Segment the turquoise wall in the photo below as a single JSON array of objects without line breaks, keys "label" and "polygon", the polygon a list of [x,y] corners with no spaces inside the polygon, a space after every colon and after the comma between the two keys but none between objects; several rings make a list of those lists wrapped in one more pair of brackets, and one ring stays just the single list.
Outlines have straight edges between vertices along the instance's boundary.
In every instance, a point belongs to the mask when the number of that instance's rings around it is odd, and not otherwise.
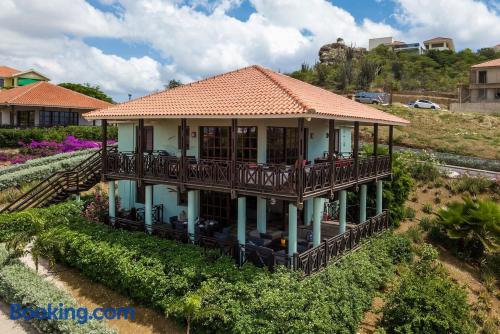
[{"label": "turquoise wall", "polygon": [[[178,128],[181,120],[173,119],[171,120],[158,120],[151,122],[146,121],[146,126],[154,125],[154,150],[165,150],[171,154],[181,156],[178,147]],[[308,130],[308,151],[307,159],[312,161],[315,157],[322,157],[324,152],[328,151],[328,120],[313,119],[305,122],[305,126]],[[187,213],[187,206],[178,205],[177,187],[156,184],[153,188],[153,204],[164,204],[164,221],[168,222],[169,217],[178,215],[183,211]],[[266,135],[268,126],[276,126],[293,127],[297,125],[297,121],[292,119],[249,119],[245,120],[239,120],[238,124],[244,126],[258,126],[258,162],[264,163],[266,159]],[[200,125],[209,126],[230,126],[230,120],[197,120],[189,119],[188,123],[190,134],[188,155],[199,157],[199,129]],[[121,180],[117,182],[121,208],[143,207],[143,204],[135,203],[136,187],[135,181]],[[133,151],[135,147],[135,124],[118,124],[118,151]],[[342,152],[351,152],[351,135],[352,129],[349,124],[342,124],[338,125],[340,129],[340,146]]]}]

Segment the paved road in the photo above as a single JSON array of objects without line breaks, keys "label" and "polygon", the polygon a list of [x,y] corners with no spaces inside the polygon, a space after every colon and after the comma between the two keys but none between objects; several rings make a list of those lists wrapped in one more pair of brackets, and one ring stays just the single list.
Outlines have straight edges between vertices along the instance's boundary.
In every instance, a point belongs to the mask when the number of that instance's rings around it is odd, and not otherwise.
[{"label": "paved road", "polygon": [[481,176],[497,182],[498,183],[500,183],[500,173],[498,172],[483,170],[476,169],[464,167],[455,166],[447,165],[443,165],[441,166],[440,166],[442,170],[446,172],[455,174],[457,176],[466,174],[470,176]]}]

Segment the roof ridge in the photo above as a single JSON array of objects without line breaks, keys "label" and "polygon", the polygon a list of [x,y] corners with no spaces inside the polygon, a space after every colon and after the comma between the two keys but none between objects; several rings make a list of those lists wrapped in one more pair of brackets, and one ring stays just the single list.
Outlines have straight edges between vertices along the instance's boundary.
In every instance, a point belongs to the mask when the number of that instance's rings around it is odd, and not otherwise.
[{"label": "roof ridge", "polygon": [[27,87],[29,88],[19,94],[16,95],[12,98],[6,101],[9,103],[10,103],[21,97],[35,88],[35,86],[37,86],[44,82],[40,81],[39,82],[29,85],[23,87]]},{"label": "roof ridge", "polygon": [[306,103],[301,100],[298,96],[289,89],[282,84],[268,73],[266,71],[264,68],[258,65],[253,65],[252,67],[256,69],[277,86],[283,91],[290,97],[306,111],[306,112],[312,109],[308,107]]},{"label": "roof ridge", "polygon": [[252,67],[257,65],[247,66],[242,68],[236,69],[232,71],[210,76],[202,79],[178,86],[173,88],[160,90],[161,91],[152,92],[143,96],[116,104],[112,104],[106,107],[97,110],[104,111],[104,110],[114,106],[138,101],[157,95],[171,91],[180,89],[191,86],[213,79],[244,70]]}]

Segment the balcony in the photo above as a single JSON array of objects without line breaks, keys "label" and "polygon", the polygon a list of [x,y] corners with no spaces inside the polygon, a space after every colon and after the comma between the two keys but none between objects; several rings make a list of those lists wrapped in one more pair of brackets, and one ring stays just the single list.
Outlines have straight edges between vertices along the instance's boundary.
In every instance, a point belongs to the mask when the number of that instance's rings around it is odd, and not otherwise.
[{"label": "balcony", "polygon": [[[199,189],[208,189],[228,192],[234,190],[243,194],[253,195],[264,194],[286,199],[296,198],[300,193],[305,198],[349,187],[357,183],[364,183],[376,178],[384,177],[390,174],[390,155],[359,157],[357,163],[355,158],[345,158],[308,164],[302,166],[281,164],[262,164],[243,162],[234,163],[230,160],[219,160],[197,159],[186,157],[183,162],[181,158],[156,152],[144,154],[141,160],[136,152],[108,152],[106,156],[105,173],[107,178],[116,179],[141,179],[149,183],[154,183],[174,185],[184,185],[190,188]],[[140,159],[143,167],[138,169]]]}]

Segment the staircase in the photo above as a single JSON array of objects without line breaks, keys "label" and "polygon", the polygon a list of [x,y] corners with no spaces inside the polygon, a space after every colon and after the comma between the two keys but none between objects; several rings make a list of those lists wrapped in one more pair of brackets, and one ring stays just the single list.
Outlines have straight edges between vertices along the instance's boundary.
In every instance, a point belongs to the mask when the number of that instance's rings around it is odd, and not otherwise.
[{"label": "staircase", "polygon": [[22,195],[6,207],[0,210],[0,213],[22,211],[29,208],[42,207],[61,202],[67,199],[70,195],[79,193],[88,190],[100,182],[102,169],[102,163],[101,150],[98,150],[82,163],[68,170],[54,173],[46,179],[35,186],[27,192]]}]

